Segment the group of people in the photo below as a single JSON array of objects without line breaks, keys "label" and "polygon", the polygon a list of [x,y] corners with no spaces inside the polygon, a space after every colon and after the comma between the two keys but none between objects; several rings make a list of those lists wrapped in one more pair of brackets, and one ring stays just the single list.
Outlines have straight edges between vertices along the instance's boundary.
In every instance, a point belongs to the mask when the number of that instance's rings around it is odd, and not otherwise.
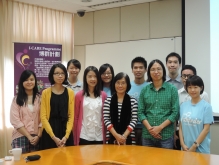
[{"label": "group of people", "polygon": [[[163,63],[157,59],[151,61],[147,68],[147,61],[142,57],[137,57],[132,60],[131,65],[134,80],[131,82],[129,76],[123,72],[114,75],[113,67],[109,64],[104,64],[98,69],[94,66],[89,66],[84,70],[83,83],[78,80],[78,75],[81,69],[81,65],[79,61],[75,59],[70,60],[67,64],[67,69],[62,63],[54,64],[50,70],[48,78],[52,86],[43,90],[42,95],[39,94],[37,87],[37,80],[34,72],[30,70],[24,70],[20,77],[18,93],[13,99],[10,112],[10,121],[14,128],[12,135],[12,148],[22,148],[23,153],[39,150],[60,147],[78,145],[103,144],[130,145],[139,145],[172,149],[174,148],[186,151],[190,151],[206,153],[210,153],[210,126],[213,122],[212,106],[208,103],[208,96],[204,89],[204,84],[201,78],[196,75],[196,69],[191,65],[186,65],[182,67],[181,74],[178,73],[181,66],[181,58],[177,53],[173,52],[166,57],[166,66],[168,70],[168,75]],[[144,79],[147,72],[147,80]]]}]

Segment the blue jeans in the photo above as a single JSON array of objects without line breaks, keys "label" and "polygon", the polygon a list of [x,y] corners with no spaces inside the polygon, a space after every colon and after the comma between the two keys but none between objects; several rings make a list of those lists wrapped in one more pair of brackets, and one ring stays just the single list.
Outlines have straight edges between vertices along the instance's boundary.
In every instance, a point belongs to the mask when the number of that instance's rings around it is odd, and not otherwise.
[{"label": "blue jeans", "polygon": [[173,135],[172,137],[168,138],[170,139],[162,140],[155,140],[142,138],[142,144],[143,146],[156,147],[160,148],[173,149],[174,139]]}]

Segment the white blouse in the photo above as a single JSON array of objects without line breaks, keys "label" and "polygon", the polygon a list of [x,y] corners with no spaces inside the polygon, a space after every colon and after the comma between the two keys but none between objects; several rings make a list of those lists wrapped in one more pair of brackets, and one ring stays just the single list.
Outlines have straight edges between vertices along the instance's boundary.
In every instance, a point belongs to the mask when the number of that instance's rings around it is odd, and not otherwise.
[{"label": "white blouse", "polygon": [[80,138],[90,141],[103,141],[102,126],[102,97],[92,98],[85,96],[84,95],[83,106],[83,112],[82,127],[81,131]]}]

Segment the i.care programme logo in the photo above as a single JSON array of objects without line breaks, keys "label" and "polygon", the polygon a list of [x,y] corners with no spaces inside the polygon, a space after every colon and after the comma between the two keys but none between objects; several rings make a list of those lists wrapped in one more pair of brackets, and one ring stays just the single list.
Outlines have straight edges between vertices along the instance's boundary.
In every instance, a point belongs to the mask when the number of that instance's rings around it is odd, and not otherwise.
[{"label": "i.care programme logo", "polygon": [[30,63],[30,56],[28,54],[28,50],[26,49],[24,49],[23,52],[20,52],[16,54],[16,60],[19,66],[24,69],[24,70],[29,68],[32,63],[31,61]]}]

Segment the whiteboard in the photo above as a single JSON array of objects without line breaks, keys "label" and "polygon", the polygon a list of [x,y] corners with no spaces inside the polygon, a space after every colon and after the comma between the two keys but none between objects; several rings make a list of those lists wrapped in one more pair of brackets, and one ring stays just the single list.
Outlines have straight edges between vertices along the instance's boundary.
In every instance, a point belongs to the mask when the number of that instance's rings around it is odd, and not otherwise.
[{"label": "whiteboard", "polygon": [[131,66],[131,62],[135,57],[140,56],[144,57],[145,58],[147,62],[147,67],[153,59],[158,59],[162,61],[164,65],[166,64],[165,59],[168,54],[175,51],[181,55],[181,37],[176,37],[178,38],[167,38],[157,39],[143,40],[123,42],[111,43],[88,45],[86,47],[85,64],[85,68],[88,66],[94,66],[98,68],[104,63],[108,63],[112,65],[114,69],[115,75],[120,72],[124,72],[128,74],[130,78],[130,80],[134,80],[134,75],[133,77]]}]

